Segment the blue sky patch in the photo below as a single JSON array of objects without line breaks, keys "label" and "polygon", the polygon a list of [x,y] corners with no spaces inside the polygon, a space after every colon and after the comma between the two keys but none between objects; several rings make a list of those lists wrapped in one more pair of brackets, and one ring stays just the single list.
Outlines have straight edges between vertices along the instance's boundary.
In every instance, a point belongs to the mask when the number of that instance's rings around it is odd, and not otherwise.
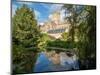
[{"label": "blue sky patch", "polygon": [[48,16],[53,12],[56,11],[60,11],[63,5],[64,4],[58,4],[46,3],[32,2],[24,2],[16,1],[12,1],[12,17],[14,15],[16,10],[18,9],[16,8],[20,8],[23,4],[25,4],[35,12],[36,18],[38,21],[38,23],[45,22],[48,20]]}]

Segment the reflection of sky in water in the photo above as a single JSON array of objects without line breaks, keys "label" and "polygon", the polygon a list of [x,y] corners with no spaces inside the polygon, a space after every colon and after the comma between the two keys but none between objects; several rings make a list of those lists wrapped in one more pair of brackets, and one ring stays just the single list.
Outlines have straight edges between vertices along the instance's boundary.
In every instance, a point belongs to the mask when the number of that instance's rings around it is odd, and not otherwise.
[{"label": "reflection of sky in water", "polygon": [[40,53],[35,66],[34,72],[41,72],[49,70],[48,71],[50,70],[49,66],[53,63],[50,61],[49,60],[45,55],[44,53]]},{"label": "reflection of sky in water", "polygon": [[75,69],[79,69],[79,67],[78,62],[73,62],[75,63],[70,64],[67,62],[65,62],[65,65],[55,65],[48,59],[44,53],[40,53],[37,59],[37,61],[34,68],[34,72],[41,72],[54,71],[59,71],[68,70],[72,70],[72,68]]}]

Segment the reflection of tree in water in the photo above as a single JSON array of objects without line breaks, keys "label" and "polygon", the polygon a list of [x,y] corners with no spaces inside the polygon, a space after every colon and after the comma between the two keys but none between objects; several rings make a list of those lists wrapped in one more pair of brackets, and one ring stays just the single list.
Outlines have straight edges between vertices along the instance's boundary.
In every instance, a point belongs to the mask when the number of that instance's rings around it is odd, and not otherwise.
[{"label": "reflection of tree in water", "polygon": [[[40,63],[36,65],[39,65],[37,66],[41,65],[40,66],[44,64],[42,64],[44,62],[45,63],[44,66],[46,66],[46,65],[48,66],[43,68],[43,66],[42,69],[44,69],[45,72],[47,67],[50,69],[49,71],[56,71],[69,70],[74,70],[79,69],[79,65],[80,64],[76,63],[76,59],[74,55],[71,56],[71,53],[69,57],[67,54],[68,53],[62,52],[56,53],[55,51],[51,51],[49,52],[44,52],[42,53],[44,56],[44,58],[41,58],[41,56],[40,56],[41,60],[42,59],[45,59],[46,56],[47,58],[47,60],[51,62],[51,63],[47,65],[48,64],[44,61],[40,61]],[[37,70],[36,69],[37,72],[42,70],[39,69],[40,68],[39,66]],[[42,54],[40,52],[40,55]],[[38,57],[38,58],[39,58],[40,57]],[[36,67],[35,66],[35,68],[36,68]],[[41,63],[41,62],[42,62],[42,63]]]},{"label": "reflection of tree in water", "polygon": [[[66,70],[79,69],[79,65],[81,70],[82,69],[95,69],[96,67],[96,7],[94,6],[78,6],[78,11],[77,9],[77,5],[64,5],[64,9],[70,13],[74,14],[67,17],[66,16],[66,20],[68,20],[71,24],[71,28],[68,34],[63,33],[65,34],[61,35],[64,37],[61,39],[56,39],[56,40],[52,38],[52,39],[47,35],[41,34],[37,25],[37,21],[35,19],[35,14],[32,13],[35,12],[31,10],[25,5],[23,6],[17,10],[16,9],[16,14],[13,16],[12,21],[13,29],[12,33],[13,53],[13,66],[18,65],[18,71],[16,67],[15,66],[14,73],[27,73],[32,72],[32,68],[34,63],[35,57],[34,57],[30,55],[37,54],[35,53],[39,51],[38,50],[41,52],[44,50],[46,50],[45,48],[46,46],[55,47],[59,47],[68,49],[69,48],[77,48],[80,50],[76,50],[79,52],[79,59],[78,61],[77,55],[74,54],[69,52],[65,53],[61,52],[57,53],[54,51],[44,53],[47,55],[44,55],[40,53],[40,56],[37,58],[41,57],[41,59],[43,62],[43,64],[40,63],[39,67],[44,68],[45,65],[46,64],[52,65],[50,66],[46,66],[45,69],[49,70],[48,71],[60,70]],[[26,51],[26,48],[29,48],[33,46],[40,48],[38,49],[33,48],[32,47],[32,52]],[[26,64],[27,64],[26,66],[24,65],[20,66],[21,63],[23,63],[23,59]],[[77,37],[78,41],[78,42],[75,41],[75,37]],[[51,67],[53,69],[51,70],[50,67]],[[78,63],[80,62],[80,65]],[[49,69],[46,68],[49,67]],[[42,67],[40,66],[43,65]],[[68,36],[66,37],[66,35]],[[37,55],[33,55],[35,56]],[[54,41],[51,41],[52,40]]]}]

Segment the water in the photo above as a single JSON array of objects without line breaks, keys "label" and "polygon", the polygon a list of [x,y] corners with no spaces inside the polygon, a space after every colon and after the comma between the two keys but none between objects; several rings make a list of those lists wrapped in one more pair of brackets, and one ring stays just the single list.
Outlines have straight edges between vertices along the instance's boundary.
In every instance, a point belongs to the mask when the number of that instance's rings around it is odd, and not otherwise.
[{"label": "water", "polygon": [[[65,64],[62,64],[56,65],[51,62],[53,61],[50,61],[46,55],[44,54],[46,53],[41,52],[43,53],[40,53],[38,57],[34,68],[33,69],[34,72],[44,72],[57,71],[61,71],[68,70],[79,69],[79,66],[77,61],[76,61],[72,63],[68,63],[71,61],[67,60],[65,63],[65,59],[63,60],[61,60],[61,64],[63,62]],[[67,63],[67,61],[68,61],[68,62]]]}]

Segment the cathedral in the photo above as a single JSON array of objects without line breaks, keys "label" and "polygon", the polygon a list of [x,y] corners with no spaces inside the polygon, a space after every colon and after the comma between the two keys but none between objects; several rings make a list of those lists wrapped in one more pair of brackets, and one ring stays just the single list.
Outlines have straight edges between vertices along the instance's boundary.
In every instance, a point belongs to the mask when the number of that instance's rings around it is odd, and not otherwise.
[{"label": "cathedral", "polygon": [[59,12],[53,12],[53,13],[49,15],[49,18],[47,22],[46,22],[42,25],[40,25],[40,29],[42,33],[49,33],[47,34],[55,38],[60,38],[62,33],[64,32],[68,32],[69,31],[69,27],[70,25],[67,21],[63,19],[63,22],[61,19],[61,13]]}]

